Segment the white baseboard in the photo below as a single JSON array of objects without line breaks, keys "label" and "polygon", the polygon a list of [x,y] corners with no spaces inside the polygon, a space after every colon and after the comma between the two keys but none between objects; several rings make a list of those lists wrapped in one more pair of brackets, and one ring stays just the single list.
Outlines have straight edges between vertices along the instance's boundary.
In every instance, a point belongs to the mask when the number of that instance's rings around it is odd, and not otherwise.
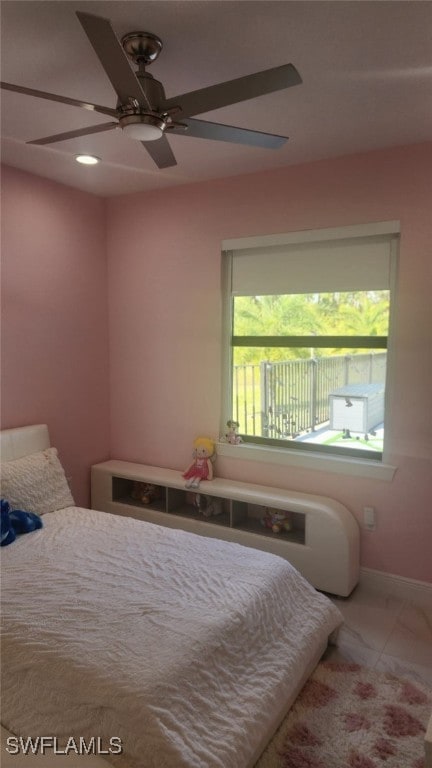
[{"label": "white baseboard", "polygon": [[416,603],[418,605],[423,605],[430,608],[432,605],[432,583],[412,579],[389,573],[362,567],[360,570],[360,584],[380,592],[384,592],[404,600]]}]

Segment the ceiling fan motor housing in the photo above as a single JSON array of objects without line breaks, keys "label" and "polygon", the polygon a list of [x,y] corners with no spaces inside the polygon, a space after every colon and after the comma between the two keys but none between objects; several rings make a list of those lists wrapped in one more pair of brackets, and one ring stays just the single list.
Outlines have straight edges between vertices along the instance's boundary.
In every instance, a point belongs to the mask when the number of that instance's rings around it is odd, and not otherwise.
[{"label": "ceiling fan motor housing", "polygon": [[163,112],[163,105],[166,100],[164,89],[161,83],[150,74],[144,71],[140,71],[136,73],[142,88],[155,112]]},{"label": "ceiling fan motor housing", "polygon": [[119,123],[121,128],[132,138],[142,140],[143,136],[143,128],[146,133],[146,138],[159,138],[164,132],[171,120],[167,113],[163,111],[163,105],[165,101],[165,94],[162,84],[151,75],[143,70],[136,73],[142,88],[152,108],[151,110],[146,106],[141,105],[138,100],[133,98],[125,105],[119,105]]}]

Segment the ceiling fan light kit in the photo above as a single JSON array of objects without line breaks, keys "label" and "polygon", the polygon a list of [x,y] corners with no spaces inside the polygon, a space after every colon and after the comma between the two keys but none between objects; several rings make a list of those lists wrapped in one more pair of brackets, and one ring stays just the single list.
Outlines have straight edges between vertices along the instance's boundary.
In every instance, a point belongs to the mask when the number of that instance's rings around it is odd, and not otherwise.
[{"label": "ceiling fan light kit", "polygon": [[120,118],[119,122],[123,131],[129,138],[146,142],[160,139],[162,136],[166,127],[166,123],[161,117],[148,114],[139,114],[137,115],[129,115]]},{"label": "ceiling fan light kit", "polygon": [[[26,143],[43,145],[113,129],[119,126],[127,137],[141,142],[159,169],[171,167],[177,164],[167,138],[166,133],[260,147],[268,149],[277,149],[287,142],[287,137],[195,119],[193,116],[292,87],[302,83],[300,75],[291,63],[193,91],[167,99],[162,84],[146,71],[146,67],[157,59],[163,47],[160,38],[149,32],[132,32],[118,39],[108,20],[98,16],[78,11],[76,15],[117,95],[117,105],[115,109],[73,99],[8,83],[1,83],[2,88],[20,93],[63,103],[108,115],[117,121],[93,126],[31,141]],[[134,71],[129,62],[130,57],[139,69]],[[173,115],[179,118],[180,122],[173,121]]]}]

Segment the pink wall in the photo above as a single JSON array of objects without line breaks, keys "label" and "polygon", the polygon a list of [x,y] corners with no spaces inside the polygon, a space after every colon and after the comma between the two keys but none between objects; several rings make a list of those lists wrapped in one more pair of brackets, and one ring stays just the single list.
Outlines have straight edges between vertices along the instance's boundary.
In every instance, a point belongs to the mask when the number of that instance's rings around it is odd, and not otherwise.
[{"label": "pink wall", "polygon": [[392,482],[372,480],[219,458],[216,466],[218,475],[331,496],[345,504],[361,522],[363,505],[376,506],[378,523],[375,533],[362,531],[362,566],[416,579],[432,581],[432,423],[431,419],[432,237],[432,143],[335,159],[275,171],[111,199],[108,204],[108,242],[111,379],[111,453],[115,457],[181,469],[189,463],[193,438],[199,434],[218,435],[220,420],[221,378],[220,374],[221,340],[220,252],[222,239],[305,229],[340,226],[386,220],[400,220],[402,229],[395,338],[397,348],[392,392],[391,429],[387,429],[389,460],[399,467]]},{"label": "pink wall", "polygon": [[[224,238],[397,219],[402,227],[395,338],[397,347],[392,391],[391,428],[387,429],[389,460],[399,467],[392,483],[219,458],[216,466],[219,475],[333,496],[347,505],[360,521],[364,505],[377,507],[378,523],[375,533],[362,532],[362,564],[366,567],[432,582],[430,547],[432,536],[432,411],[431,407],[432,249],[431,204],[432,146],[428,144],[352,156],[248,176],[123,197],[108,201],[107,230],[103,200],[10,168],[3,169],[2,427],[46,421],[72,483],[77,502],[88,504],[89,466],[109,456],[109,424],[111,420],[111,456],[182,469],[189,463],[193,438],[198,434],[218,435],[220,420],[220,366],[221,350],[220,245]],[[107,251],[109,279],[109,326],[107,320]],[[111,415],[109,411],[108,373],[110,369]],[[109,327],[111,365],[108,356]]]},{"label": "pink wall", "polygon": [[104,202],[98,198],[5,166],[2,174],[2,428],[42,422],[48,424],[52,442],[58,449],[67,474],[72,477],[71,485],[76,503],[89,506],[89,468],[92,463],[106,459],[109,454],[108,325],[107,320],[107,283]]}]

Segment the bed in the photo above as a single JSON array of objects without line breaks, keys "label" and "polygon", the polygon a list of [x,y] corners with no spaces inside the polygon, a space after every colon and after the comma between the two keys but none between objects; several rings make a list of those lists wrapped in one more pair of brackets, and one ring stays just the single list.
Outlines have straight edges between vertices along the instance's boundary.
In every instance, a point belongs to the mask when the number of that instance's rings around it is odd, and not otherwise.
[{"label": "bed", "polygon": [[124,768],[252,768],[342,622],[342,615],[327,597],[315,591],[295,569],[282,558],[235,544],[75,506],[55,449],[50,446],[47,426],[38,425],[1,432],[2,468],[2,498],[10,497],[11,506],[41,513],[43,528],[21,535],[2,551],[2,723],[9,732],[22,736],[54,735],[60,744],[97,742],[107,764]]}]

